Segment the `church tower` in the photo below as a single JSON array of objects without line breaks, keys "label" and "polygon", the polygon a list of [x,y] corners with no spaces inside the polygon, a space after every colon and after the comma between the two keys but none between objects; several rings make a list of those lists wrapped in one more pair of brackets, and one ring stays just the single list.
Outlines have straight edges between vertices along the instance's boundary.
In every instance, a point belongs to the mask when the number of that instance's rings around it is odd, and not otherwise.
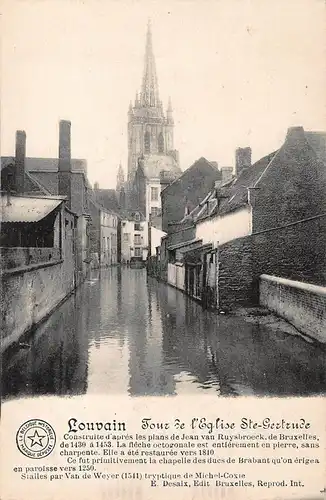
[{"label": "church tower", "polygon": [[128,114],[128,182],[133,182],[138,165],[138,159],[152,155],[162,156],[167,155],[172,156],[177,160],[177,156],[174,147],[173,132],[174,126],[172,105],[170,100],[165,117],[162,102],[159,97],[159,92],[155,60],[153,50],[151,25],[149,21],[147,28],[144,68],[140,94],[136,93],[134,104],[130,103]]}]

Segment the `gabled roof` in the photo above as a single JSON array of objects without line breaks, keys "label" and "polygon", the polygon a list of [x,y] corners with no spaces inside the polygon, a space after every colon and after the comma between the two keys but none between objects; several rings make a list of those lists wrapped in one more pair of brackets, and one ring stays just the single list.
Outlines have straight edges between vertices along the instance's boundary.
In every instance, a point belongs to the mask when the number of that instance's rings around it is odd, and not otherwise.
[{"label": "gabled roof", "polygon": [[[24,189],[24,193],[37,193],[45,195],[51,195],[51,192],[36,178],[25,169],[24,184],[25,184]],[[6,170],[11,171],[13,174],[16,168],[15,162],[15,158],[7,157],[6,160],[2,166],[2,174],[6,175],[5,172]]]},{"label": "gabled roof", "polygon": [[[142,212],[138,210],[122,210],[121,209],[120,214],[121,219],[136,222],[142,222],[146,221],[146,218]],[[140,216],[139,220],[138,221],[136,214],[138,213]]]},{"label": "gabled roof", "polygon": [[[58,172],[59,159],[57,158],[28,157],[25,157],[25,168],[30,172]],[[72,158],[71,163],[72,173],[83,173],[85,176],[87,173],[87,161],[84,159],[76,159]],[[2,169],[8,162],[15,162],[15,157],[2,156],[1,159]]]},{"label": "gabled roof", "polygon": [[120,207],[118,201],[116,191],[113,189],[95,189],[93,192],[93,199],[100,205],[101,205],[108,210],[110,210],[114,212],[118,212],[120,211]]},{"label": "gabled roof", "polygon": [[[40,183],[38,179],[34,176],[25,171],[25,184],[27,178],[34,187],[35,185],[35,191],[37,191],[37,190],[44,194],[51,195],[51,193],[44,185]],[[31,190],[34,191],[34,189]]]},{"label": "gabled roof", "polygon": [[259,179],[276,154],[276,151],[259,160],[249,168],[243,170],[238,177],[230,180],[219,188],[213,188],[197,206],[193,209],[191,213],[184,218],[183,221],[190,220],[198,221],[216,215],[223,215],[238,209],[248,204],[248,188],[253,187]]},{"label": "gabled roof", "polygon": [[171,183],[165,187],[165,188],[161,191],[165,193],[169,191],[169,189],[175,187],[176,184],[182,182],[183,179],[195,168],[201,163],[205,162],[208,165],[217,173],[220,173],[217,162],[212,162],[208,161],[205,157],[200,157],[199,159],[195,161],[192,165],[182,172],[180,176],[177,178]]},{"label": "gabled roof", "polygon": [[276,151],[262,158],[253,164],[252,166],[241,171],[239,176],[221,188],[221,194],[224,198],[221,200],[219,208],[217,206],[212,215],[217,213],[224,214],[231,212],[247,204],[248,200],[248,188],[253,187],[259,179],[278,151]]},{"label": "gabled roof", "polygon": [[90,197],[89,200],[92,205],[100,211],[111,214],[112,215],[114,215],[118,217],[120,216],[114,211],[105,207],[99,203],[94,199],[94,195]]}]

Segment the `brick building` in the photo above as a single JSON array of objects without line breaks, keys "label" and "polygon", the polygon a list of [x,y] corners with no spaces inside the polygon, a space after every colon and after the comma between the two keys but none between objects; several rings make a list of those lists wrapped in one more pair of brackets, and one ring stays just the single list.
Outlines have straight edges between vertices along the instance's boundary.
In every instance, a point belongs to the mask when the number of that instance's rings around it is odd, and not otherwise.
[{"label": "brick building", "polygon": [[[236,177],[224,185],[216,182],[213,190],[180,222],[178,234],[172,233],[162,246],[161,256],[167,255],[167,278],[170,282],[169,274],[180,277],[177,286],[204,303],[218,308],[228,309],[242,305],[250,305],[258,302],[259,275],[266,274],[322,285],[326,285],[326,239],[325,230],[326,196],[326,133],[307,132],[301,127],[294,127],[289,129],[284,143],[279,150],[270,154],[251,165],[251,151],[247,148],[236,151]],[[171,240],[183,232],[180,243]],[[189,234],[185,237],[185,226]]]}]

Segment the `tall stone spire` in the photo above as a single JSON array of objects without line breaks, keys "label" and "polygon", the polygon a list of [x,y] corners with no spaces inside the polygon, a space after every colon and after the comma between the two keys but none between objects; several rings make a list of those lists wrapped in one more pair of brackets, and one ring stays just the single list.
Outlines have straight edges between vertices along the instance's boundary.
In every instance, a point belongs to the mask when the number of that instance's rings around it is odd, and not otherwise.
[{"label": "tall stone spire", "polygon": [[141,106],[146,107],[158,107],[160,102],[159,99],[158,85],[157,78],[155,60],[153,52],[152,39],[151,24],[150,19],[148,22],[146,40],[146,45],[143,77],[141,93],[140,99],[141,101]]},{"label": "tall stone spire", "polygon": [[121,161],[118,168],[117,178],[117,182],[116,189],[118,191],[122,190],[121,189],[124,185],[125,180],[124,177],[124,172],[121,163]]}]

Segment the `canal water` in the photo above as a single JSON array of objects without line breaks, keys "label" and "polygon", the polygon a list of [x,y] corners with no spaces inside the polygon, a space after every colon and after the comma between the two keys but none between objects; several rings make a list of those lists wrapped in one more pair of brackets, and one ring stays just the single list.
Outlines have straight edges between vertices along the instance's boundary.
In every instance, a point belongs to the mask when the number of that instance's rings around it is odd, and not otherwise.
[{"label": "canal water", "polygon": [[4,398],[15,398],[27,395],[126,394],[133,396],[195,394],[214,394],[218,396],[255,395],[262,396],[310,395],[326,393],[326,354],[321,347],[294,334],[294,330],[270,317],[240,317],[221,315],[202,310],[201,306],[177,290],[148,277],[144,269],[112,268],[94,275],[86,282],[46,320],[20,348],[11,349],[3,356],[2,393]]}]

